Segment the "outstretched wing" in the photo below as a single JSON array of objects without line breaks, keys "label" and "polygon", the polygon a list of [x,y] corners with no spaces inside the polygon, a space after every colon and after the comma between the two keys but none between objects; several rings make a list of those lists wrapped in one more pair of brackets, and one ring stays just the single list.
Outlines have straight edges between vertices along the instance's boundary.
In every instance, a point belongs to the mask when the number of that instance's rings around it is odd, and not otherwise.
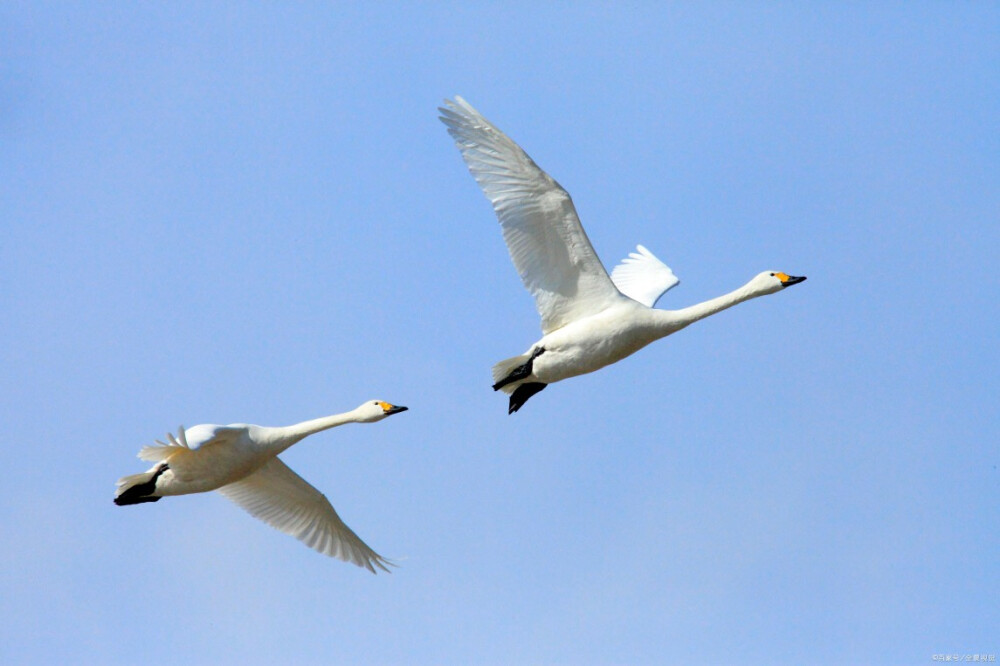
[{"label": "outstretched wing", "polygon": [[207,446],[223,443],[230,443],[245,431],[245,427],[204,424],[187,429],[179,425],[177,437],[170,433],[166,434],[167,443],[156,439],[156,444],[144,446],[138,453],[138,457],[143,460],[153,462],[162,461],[179,452],[186,451],[195,451]]},{"label": "outstretched wing", "polygon": [[650,307],[667,291],[678,284],[679,280],[670,269],[642,245],[637,245],[637,251],[631,253],[612,271],[611,280],[620,292],[638,302]]},{"label": "outstretched wing", "polygon": [[256,472],[239,481],[222,487],[219,492],[257,518],[277,529],[298,539],[319,552],[363,567],[376,574],[375,566],[387,572],[391,563],[379,555],[362,541],[340,518],[326,497],[277,458],[273,458]]},{"label": "outstretched wing", "polygon": [[542,330],[546,334],[582,317],[601,311],[620,297],[582,227],[569,194],[554,180],[536,165],[520,147],[459,96],[454,101],[446,100],[440,118],[455,141],[470,171],[492,204],[498,217],[511,258],[524,284],[535,298],[537,309],[542,319]]}]

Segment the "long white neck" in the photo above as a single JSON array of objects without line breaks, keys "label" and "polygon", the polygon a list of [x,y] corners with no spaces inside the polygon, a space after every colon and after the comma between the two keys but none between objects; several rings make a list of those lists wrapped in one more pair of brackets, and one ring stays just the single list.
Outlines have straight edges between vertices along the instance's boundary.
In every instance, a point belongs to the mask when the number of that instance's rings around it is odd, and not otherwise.
[{"label": "long white neck", "polygon": [[763,294],[750,288],[750,282],[726,294],[680,310],[664,311],[662,316],[658,317],[664,336],[675,332],[695,322],[750,299]]},{"label": "long white neck", "polygon": [[328,416],[306,421],[290,426],[273,428],[274,436],[273,440],[283,450],[309,436],[319,432],[345,424],[358,421],[357,410]]}]

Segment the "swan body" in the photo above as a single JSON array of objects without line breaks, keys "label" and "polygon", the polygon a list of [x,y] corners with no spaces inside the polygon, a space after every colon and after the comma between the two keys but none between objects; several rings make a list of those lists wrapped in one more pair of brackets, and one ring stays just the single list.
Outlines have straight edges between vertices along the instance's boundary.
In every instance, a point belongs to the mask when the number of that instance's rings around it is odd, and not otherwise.
[{"label": "swan body", "polygon": [[509,413],[516,412],[528,398],[555,382],[594,371],[625,358],[654,341],[687,327],[691,323],[751,298],[774,293],[806,279],[775,271],[764,271],[733,292],[685,309],[670,311],[653,309],[657,299],[680,282],[672,270],[641,245],[608,274],[593,248],[579,220],[569,194],[534,162],[520,147],[458,95],[438,110],[470,171],[495,209],[511,258],[526,288],[533,294],[541,318],[543,336],[523,354],[501,361],[493,367],[494,389],[510,394]]},{"label": "swan body", "polygon": [[114,501],[118,506],[158,501],[161,497],[207,492],[215,490],[276,529],[292,535],[319,552],[366,568],[374,573],[376,567],[386,571],[388,562],[369,547],[342,521],[326,497],[283,463],[277,455],[309,435],[348,423],[368,423],[378,421],[408,408],[375,400],[364,403],[354,410],[285,427],[267,427],[249,424],[214,425],[206,424],[180,429],[177,436],[167,434],[167,441],[143,447],[137,455],[140,459],[156,463],[147,472],[119,478]]}]

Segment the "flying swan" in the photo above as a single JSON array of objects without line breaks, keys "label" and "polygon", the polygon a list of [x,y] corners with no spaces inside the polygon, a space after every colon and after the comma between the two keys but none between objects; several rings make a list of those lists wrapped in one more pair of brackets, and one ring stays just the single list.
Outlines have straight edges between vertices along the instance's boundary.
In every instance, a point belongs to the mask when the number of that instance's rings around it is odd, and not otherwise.
[{"label": "flying swan", "polygon": [[248,424],[217,425],[205,424],[186,429],[180,428],[177,437],[167,434],[168,442],[143,447],[138,454],[139,459],[157,463],[147,472],[123,477],[118,480],[114,504],[127,505],[158,501],[161,497],[205,492],[216,490],[260,520],[285,533],[294,536],[318,552],[350,562],[376,573],[375,566],[387,572],[389,562],[364,543],[340,518],[326,497],[282,462],[277,455],[311,434],[349,423],[372,423],[408,409],[373,399],[353,410],[284,427],[266,427]]},{"label": "flying swan", "polygon": [[493,388],[510,394],[509,413],[516,412],[529,398],[544,389],[548,384],[594,371],[625,358],[650,343],[678,331],[696,321],[754,297],[774,293],[806,279],[775,271],[764,271],[733,292],[681,310],[668,311],[652,309],[657,299],[680,281],[667,266],[641,245],[608,275],[582,227],[568,192],[536,165],[520,147],[458,95],[454,101],[446,100],[440,116],[473,176],[491,202],[498,217],[510,256],[526,288],[533,294],[540,317],[543,336],[523,354],[497,363],[492,370]]}]

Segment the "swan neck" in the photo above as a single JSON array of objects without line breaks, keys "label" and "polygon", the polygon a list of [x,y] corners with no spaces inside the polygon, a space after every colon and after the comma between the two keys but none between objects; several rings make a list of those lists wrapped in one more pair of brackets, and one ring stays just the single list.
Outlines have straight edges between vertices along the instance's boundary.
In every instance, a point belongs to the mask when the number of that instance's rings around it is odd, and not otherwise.
[{"label": "swan neck", "polygon": [[748,283],[734,291],[686,308],[673,312],[674,325],[681,329],[697,321],[722,311],[759,295],[751,290]]},{"label": "swan neck", "polygon": [[328,416],[310,420],[282,428],[280,439],[287,441],[285,448],[313,434],[348,423],[357,422],[357,418],[354,411]]}]

